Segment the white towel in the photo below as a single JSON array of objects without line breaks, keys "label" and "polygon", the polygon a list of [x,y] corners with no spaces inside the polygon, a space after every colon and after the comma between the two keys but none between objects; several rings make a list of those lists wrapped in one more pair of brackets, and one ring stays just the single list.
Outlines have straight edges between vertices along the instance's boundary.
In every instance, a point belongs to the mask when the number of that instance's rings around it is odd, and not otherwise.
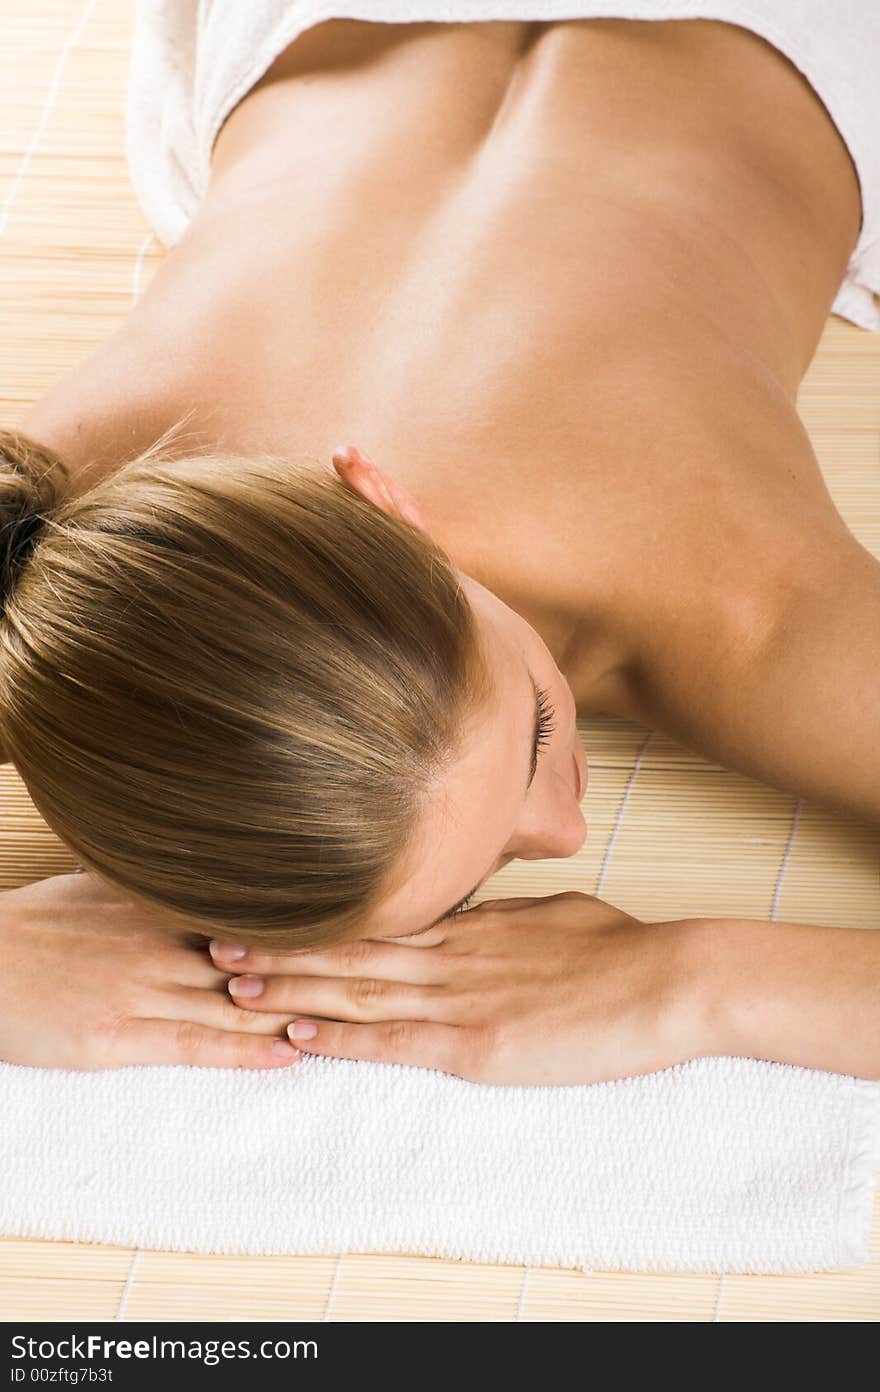
[{"label": "white towel", "polygon": [[245,0],[137,0],[127,91],[126,152],[130,177],[141,207],[160,241],[171,248],[182,236],[208,190],[212,145],[224,119],[278,56],[304,30],[333,17],[392,23],[423,21],[558,20],[607,16],[644,21],[707,18],[747,27],[780,50],[803,74],[827,109],[851,155],[859,179],[863,205],[863,225],[831,310],[867,330],[880,332],[880,84],[877,80],[877,60],[880,49],[880,3],[876,0],[710,0]]},{"label": "white towel", "polygon": [[802,1272],[853,1267],[867,1262],[874,1179],[880,1159],[880,1082],[740,1058],[704,1058],[644,1076],[585,1086],[497,1087],[470,1083],[439,1071],[311,1056],[284,1070],[219,1070],[189,1067],[132,1067],[102,1072],[47,1070],[0,1064],[0,1230],[9,1235],[239,1254],[397,1252],[487,1262],[641,1271]]}]

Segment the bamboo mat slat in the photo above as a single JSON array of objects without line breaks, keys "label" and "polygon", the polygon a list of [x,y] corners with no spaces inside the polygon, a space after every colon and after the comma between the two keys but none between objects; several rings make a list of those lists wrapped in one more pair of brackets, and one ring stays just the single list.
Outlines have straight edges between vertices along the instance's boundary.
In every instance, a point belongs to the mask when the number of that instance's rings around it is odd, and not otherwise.
[{"label": "bamboo mat slat", "polygon": [[[0,1315],[1,1319],[174,1319],[712,1321],[876,1320],[880,1314],[880,1203],[877,1197],[868,1266],[851,1271],[792,1277],[601,1272],[491,1265],[387,1254],[263,1257],[228,1257],[0,1237]],[[133,7],[114,0],[2,0],[0,30],[0,426],[14,426],[53,381],[88,356],[121,322],[165,255],[143,220],[128,179],[124,156],[124,96]],[[511,864],[484,887],[481,898],[584,889],[650,920],[689,915],[740,915],[871,929],[880,923],[876,830],[831,814],[713,765],[634,723],[614,721],[579,723],[590,766],[587,843],[570,861]],[[832,317],[800,393],[799,406],[833,497],[856,538],[880,559],[880,339]],[[14,770],[0,767],[0,889],[72,869],[74,861],[35,812]]]}]

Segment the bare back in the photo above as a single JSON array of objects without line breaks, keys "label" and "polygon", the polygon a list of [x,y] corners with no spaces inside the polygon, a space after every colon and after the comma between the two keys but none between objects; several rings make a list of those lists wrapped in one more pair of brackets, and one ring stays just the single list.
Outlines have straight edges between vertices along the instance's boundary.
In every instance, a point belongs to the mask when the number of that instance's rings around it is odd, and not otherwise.
[{"label": "bare back", "polygon": [[[818,535],[841,545],[849,535],[834,508],[795,409],[795,398],[860,230],[860,192],[848,152],[819,99],[787,59],[750,31],[724,23],[579,20],[571,22],[381,25],[332,20],[302,34],[227,119],[215,144],[210,195],[121,331],[25,424],[69,454],[87,436],[91,457],[146,446],[155,430],[195,406],[189,437],[235,449],[307,454],[326,461],[335,444],[352,440],[415,495],[454,561],[536,626],[569,679],[581,713],[651,714],[651,694],[689,665],[760,575],[779,582]],[[632,672],[606,674],[602,647],[611,632],[631,634]],[[131,432],[134,378],[155,409],[142,413],[144,439]]]}]

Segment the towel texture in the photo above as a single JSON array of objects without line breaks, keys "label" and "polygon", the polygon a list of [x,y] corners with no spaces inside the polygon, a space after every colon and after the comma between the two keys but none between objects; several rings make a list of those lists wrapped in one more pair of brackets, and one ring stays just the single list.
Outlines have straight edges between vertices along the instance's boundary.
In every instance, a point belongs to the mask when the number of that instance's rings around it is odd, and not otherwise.
[{"label": "towel texture", "polygon": [[491,1087],[412,1067],[307,1057],[286,1071],[148,1067],[89,1073],[0,1065],[0,1106],[4,1120],[0,1152],[0,1230],[11,1235],[223,1253],[395,1252],[490,1262],[643,1271],[801,1272],[857,1266],[867,1261],[874,1178],[880,1158],[880,1083],[742,1058],[701,1058],[651,1075],[580,1087]]},{"label": "towel texture", "polygon": [[849,151],[859,179],[863,206],[862,228],[831,311],[868,330],[880,332],[880,84],[877,80],[877,57],[880,52],[880,4],[875,0],[686,0],[246,0],[138,0],[127,88],[126,149],[130,178],[144,213],[162,243],[171,248],[182,236],[208,190],[212,145],[224,119],[279,55],[304,30],[333,17],[392,23],[558,20],[599,17],[641,20],[715,19],[749,28],[782,52],[805,77],[827,109]]}]

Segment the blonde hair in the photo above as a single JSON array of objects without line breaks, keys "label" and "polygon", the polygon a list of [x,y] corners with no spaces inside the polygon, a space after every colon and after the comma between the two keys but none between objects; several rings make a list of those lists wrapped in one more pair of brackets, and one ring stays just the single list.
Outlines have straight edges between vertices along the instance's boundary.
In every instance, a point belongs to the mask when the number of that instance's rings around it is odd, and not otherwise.
[{"label": "blonde hair", "polygon": [[314,460],[173,449],[176,425],[147,450],[73,499],[62,498],[69,473],[57,455],[18,432],[0,432],[0,738],[42,817],[87,868],[168,916],[169,925],[281,949],[313,948],[348,940],[394,887],[436,781],[460,750],[469,722],[492,695],[492,680],[472,610],[446,554],[420,528],[386,515]]}]

